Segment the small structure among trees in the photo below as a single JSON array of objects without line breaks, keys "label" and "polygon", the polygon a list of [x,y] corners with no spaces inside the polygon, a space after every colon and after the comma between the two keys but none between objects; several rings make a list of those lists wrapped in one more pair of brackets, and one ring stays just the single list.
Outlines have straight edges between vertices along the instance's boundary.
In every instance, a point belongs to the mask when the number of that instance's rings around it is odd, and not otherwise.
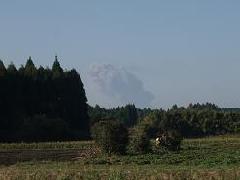
[{"label": "small structure among trees", "polygon": [[176,131],[172,130],[173,131],[168,131],[159,135],[156,139],[155,142],[156,147],[159,148],[167,148],[165,149],[173,151],[180,150],[181,144],[182,139],[183,139],[181,135]]}]

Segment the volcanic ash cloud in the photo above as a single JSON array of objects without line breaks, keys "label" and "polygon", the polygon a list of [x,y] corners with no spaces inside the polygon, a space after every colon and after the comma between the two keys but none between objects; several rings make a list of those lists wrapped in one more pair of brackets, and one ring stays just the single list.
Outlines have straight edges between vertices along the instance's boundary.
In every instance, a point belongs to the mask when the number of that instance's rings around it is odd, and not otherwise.
[{"label": "volcanic ash cloud", "polygon": [[91,66],[89,71],[87,75],[87,81],[86,88],[88,92],[89,90],[88,97],[91,104],[98,104],[106,107],[119,106],[124,105],[130,103],[134,103],[138,107],[144,107],[149,106],[154,98],[153,94],[145,89],[143,83],[137,76],[123,68],[119,68],[114,66],[110,64],[95,64]]}]

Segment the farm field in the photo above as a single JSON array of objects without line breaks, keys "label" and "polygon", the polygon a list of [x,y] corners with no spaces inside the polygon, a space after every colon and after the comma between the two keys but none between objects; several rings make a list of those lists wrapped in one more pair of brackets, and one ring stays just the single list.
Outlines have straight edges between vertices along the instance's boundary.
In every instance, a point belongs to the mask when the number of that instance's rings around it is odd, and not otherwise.
[{"label": "farm field", "polygon": [[240,179],[240,136],[220,136],[197,139],[188,139],[183,141],[182,149],[178,152],[161,152],[142,155],[131,155],[107,157],[100,152],[93,142],[66,142],[60,143],[6,144],[0,144],[0,179]]}]

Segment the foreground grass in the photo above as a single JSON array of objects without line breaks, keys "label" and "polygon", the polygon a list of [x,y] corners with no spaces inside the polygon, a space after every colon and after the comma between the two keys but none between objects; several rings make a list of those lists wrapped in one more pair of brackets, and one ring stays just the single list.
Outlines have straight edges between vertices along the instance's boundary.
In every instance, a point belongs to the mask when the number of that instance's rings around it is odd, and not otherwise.
[{"label": "foreground grass", "polygon": [[[42,161],[20,162],[16,164],[8,166],[1,165],[0,170],[0,179],[240,179],[240,137],[236,136],[221,136],[199,139],[194,139],[184,140],[181,151],[177,152],[158,152],[158,154],[132,155],[107,157],[100,153],[95,156],[86,156],[83,158],[77,160],[61,161]],[[47,147],[61,148],[65,149],[70,148],[87,148],[94,144],[91,142],[69,142],[72,146],[61,144],[60,146],[53,143]],[[46,147],[46,144],[28,144],[27,147],[32,148]],[[5,150],[10,149],[14,146],[12,145],[1,145]],[[21,144],[14,145],[20,149],[27,145]]]},{"label": "foreground grass", "polygon": [[33,163],[24,163],[15,165],[5,168],[0,169],[0,179],[17,179],[21,180],[34,179],[238,179],[240,176],[240,168],[236,167],[222,168],[200,168],[196,167],[164,166],[157,166],[153,164],[147,165],[85,165],[81,164],[83,163],[75,162],[70,163],[64,162],[59,163],[55,162],[40,162],[36,163],[32,162]]}]

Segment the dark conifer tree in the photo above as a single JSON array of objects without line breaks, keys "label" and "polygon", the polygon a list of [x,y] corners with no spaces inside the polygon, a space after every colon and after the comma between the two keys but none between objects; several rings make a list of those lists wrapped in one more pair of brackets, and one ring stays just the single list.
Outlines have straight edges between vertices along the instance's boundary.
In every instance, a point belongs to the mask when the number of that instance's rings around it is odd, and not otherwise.
[{"label": "dark conifer tree", "polygon": [[63,69],[62,69],[60,64],[58,60],[58,58],[59,57],[55,56],[55,60],[52,66],[53,79],[56,79],[61,77],[63,73]]},{"label": "dark conifer tree", "polygon": [[31,58],[31,56],[30,56],[26,63],[25,68],[25,75],[27,76],[31,76],[32,77],[36,76],[37,72],[37,70]]},{"label": "dark conifer tree", "polygon": [[137,110],[134,104],[132,104],[134,105],[130,104],[128,105],[124,108],[127,116],[126,123],[127,126],[130,127],[134,127],[132,126],[136,125],[138,117]]},{"label": "dark conifer tree", "polygon": [[14,64],[11,62],[7,69],[7,72],[11,74],[16,74],[17,72],[17,70]]},{"label": "dark conifer tree", "polygon": [[18,71],[13,63],[8,66],[7,71],[2,62],[0,62],[0,74],[6,73],[5,77],[1,76],[0,77],[0,141],[36,141],[59,140],[69,139],[69,140],[85,138],[89,137],[89,128],[87,106],[87,100],[82,82],[79,74],[75,70],[64,72],[56,56],[52,69],[40,67],[37,70],[30,56],[25,66],[21,66]]},{"label": "dark conifer tree", "polygon": [[0,60],[0,76],[5,76],[7,71],[2,60]]}]

